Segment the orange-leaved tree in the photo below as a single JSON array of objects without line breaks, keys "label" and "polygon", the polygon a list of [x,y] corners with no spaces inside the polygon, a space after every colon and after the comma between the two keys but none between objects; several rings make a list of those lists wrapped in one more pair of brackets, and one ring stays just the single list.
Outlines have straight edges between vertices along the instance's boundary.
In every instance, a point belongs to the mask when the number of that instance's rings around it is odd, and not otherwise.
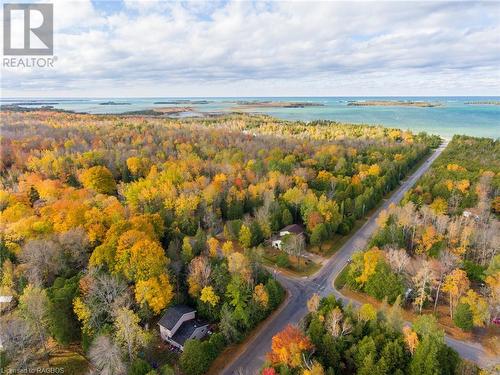
[{"label": "orange-leaved tree", "polygon": [[309,338],[303,334],[301,330],[298,327],[288,324],[284,330],[275,335],[272,339],[272,348],[270,353],[268,353],[268,358],[274,365],[281,364],[286,365],[292,368],[296,368],[300,366],[302,362],[302,353],[312,349],[313,345]]}]

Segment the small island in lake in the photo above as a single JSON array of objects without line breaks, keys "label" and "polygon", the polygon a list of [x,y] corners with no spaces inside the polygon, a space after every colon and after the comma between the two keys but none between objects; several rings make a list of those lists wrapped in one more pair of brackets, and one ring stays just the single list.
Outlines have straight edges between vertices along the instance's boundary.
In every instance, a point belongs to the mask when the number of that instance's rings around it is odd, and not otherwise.
[{"label": "small island in lake", "polygon": [[471,102],[466,102],[463,104],[470,105],[500,105],[500,101],[469,101]]},{"label": "small island in lake", "polygon": [[236,101],[237,106],[232,109],[235,110],[253,109],[260,108],[299,108],[312,107],[323,106],[323,103],[301,102],[295,102],[273,101]]},{"label": "small island in lake", "polygon": [[169,105],[188,104],[199,105],[208,104],[212,102],[205,100],[191,100],[183,99],[181,100],[161,101],[154,102],[153,104],[162,104]]},{"label": "small island in lake", "polygon": [[108,102],[102,102],[98,104],[100,105],[131,105],[131,103],[127,102],[122,102],[106,101]]},{"label": "small island in lake", "polygon": [[419,101],[400,101],[378,100],[374,100],[372,101],[354,101],[348,102],[347,106],[394,106],[417,107],[438,107],[443,105],[440,103],[435,103]]},{"label": "small island in lake", "polygon": [[79,113],[71,110],[56,109],[53,105],[43,105],[39,107],[34,107],[31,105],[23,106],[27,104],[9,104],[3,105],[3,103],[0,107],[0,111],[17,112],[47,112],[70,113]]},{"label": "small island in lake", "polygon": [[121,113],[121,115],[143,116],[151,116],[176,115],[188,112],[192,112],[194,111],[192,107],[163,107],[157,108],[148,109],[133,111],[129,111]]}]

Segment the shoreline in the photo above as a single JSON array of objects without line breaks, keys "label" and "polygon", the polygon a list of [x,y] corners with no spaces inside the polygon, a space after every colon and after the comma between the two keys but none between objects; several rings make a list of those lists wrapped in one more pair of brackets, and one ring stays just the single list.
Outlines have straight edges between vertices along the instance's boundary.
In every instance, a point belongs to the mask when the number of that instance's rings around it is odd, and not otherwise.
[{"label": "shoreline", "polygon": [[[467,127],[445,123],[437,124],[411,121],[411,119],[402,117],[400,121],[389,119],[367,118],[363,116],[356,118],[347,118],[340,113],[333,112],[326,117],[320,114],[316,117],[307,118],[303,118],[299,108],[296,113],[293,108],[289,113],[274,113],[263,107],[261,109],[236,111],[231,108],[220,109],[216,108],[205,108],[194,105],[154,107],[149,105],[137,106],[137,110],[118,112],[108,111],[96,113],[92,111],[66,109],[58,108],[54,105],[47,105],[37,106],[32,102],[21,102],[17,104],[0,104],[0,111],[21,112],[44,112],[84,114],[96,116],[138,116],[179,119],[201,119],[237,115],[264,116],[281,121],[285,121],[305,123],[326,122],[355,125],[380,126],[390,129],[396,129],[418,132],[422,131],[450,139],[455,135],[466,135],[483,138],[498,139],[499,124],[494,121],[486,124],[471,125]],[[97,106],[103,108],[116,106]],[[382,106],[379,108],[390,108],[390,106]],[[498,107],[490,106],[491,110]],[[349,108],[344,103],[343,108]],[[399,108],[408,108],[400,105]],[[23,103],[29,103],[26,107]]]}]

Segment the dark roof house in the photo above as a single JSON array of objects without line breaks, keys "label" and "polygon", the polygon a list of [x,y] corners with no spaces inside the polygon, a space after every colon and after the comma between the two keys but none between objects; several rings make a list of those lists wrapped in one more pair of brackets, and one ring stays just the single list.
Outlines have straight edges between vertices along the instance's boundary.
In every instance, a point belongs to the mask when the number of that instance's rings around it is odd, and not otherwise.
[{"label": "dark roof house", "polygon": [[177,305],[168,308],[163,315],[160,320],[158,324],[164,327],[170,331],[177,323],[181,319],[183,315],[193,313],[193,315],[196,311],[195,309],[186,305]]},{"label": "dark roof house", "polygon": [[172,337],[171,340],[179,344],[183,347],[185,342],[189,339],[194,338],[202,338],[200,337],[193,337],[193,336],[199,328],[204,337],[207,329],[203,332],[203,328],[208,328],[208,324],[200,319],[195,319],[184,322]]},{"label": "dark roof house", "polygon": [[283,228],[275,235],[269,239],[269,241],[273,247],[274,247],[281,250],[282,245],[283,241],[283,238],[288,235],[304,235],[305,231],[304,227],[302,225],[296,224],[292,224]]},{"label": "dark roof house", "polygon": [[[282,236],[286,234],[297,234],[295,235],[302,234],[305,232],[304,227],[298,224],[292,224],[285,227],[280,230],[280,235]],[[285,233],[285,234],[281,234],[281,233]],[[287,233],[284,232],[289,232]]]},{"label": "dark roof house", "polygon": [[200,339],[204,337],[208,330],[208,323],[196,318],[195,316],[196,310],[186,305],[177,305],[167,309],[161,318],[158,323],[160,327],[160,334],[162,339],[183,351],[184,343],[189,339]]}]

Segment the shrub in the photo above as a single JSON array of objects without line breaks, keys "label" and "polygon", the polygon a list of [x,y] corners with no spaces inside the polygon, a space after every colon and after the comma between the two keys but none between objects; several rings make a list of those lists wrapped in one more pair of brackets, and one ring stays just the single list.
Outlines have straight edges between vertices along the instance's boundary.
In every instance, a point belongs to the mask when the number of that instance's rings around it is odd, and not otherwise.
[{"label": "shrub", "polygon": [[225,344],[225,339],[222,333],[215,333],[210,337],[209,342],[217,354],[218,354],[224,349],[226,342]]},{"label": "shrub", "polygon": [[352,224],[350,220],[349,219],[345,219],[339,226],[337,230],[339,234],[344,235],[350,234],[349,233],[352,227]]},{"label": "shrub", "polygon": [[145,360],[138,358],[137,359],[133,361],[128,371],[128,375],[145,375],[149,373],[152,369],[152,368]]},{"label": "shrub", "polygon": [[167,365],[162,366],[159,373],[162,375],[175,375],[175,371],[174,370],[170,365],[166,364]]},{"label": "shrub", "polygon": [[200,375],[205,373],[209,368],[212,362],[215,358],[217,354],[211,344],[207,341],[202,342],[195,339],[191,339],[186,341],[183,352],[180,357],[180,366],[184,373],[188,375]]}]

